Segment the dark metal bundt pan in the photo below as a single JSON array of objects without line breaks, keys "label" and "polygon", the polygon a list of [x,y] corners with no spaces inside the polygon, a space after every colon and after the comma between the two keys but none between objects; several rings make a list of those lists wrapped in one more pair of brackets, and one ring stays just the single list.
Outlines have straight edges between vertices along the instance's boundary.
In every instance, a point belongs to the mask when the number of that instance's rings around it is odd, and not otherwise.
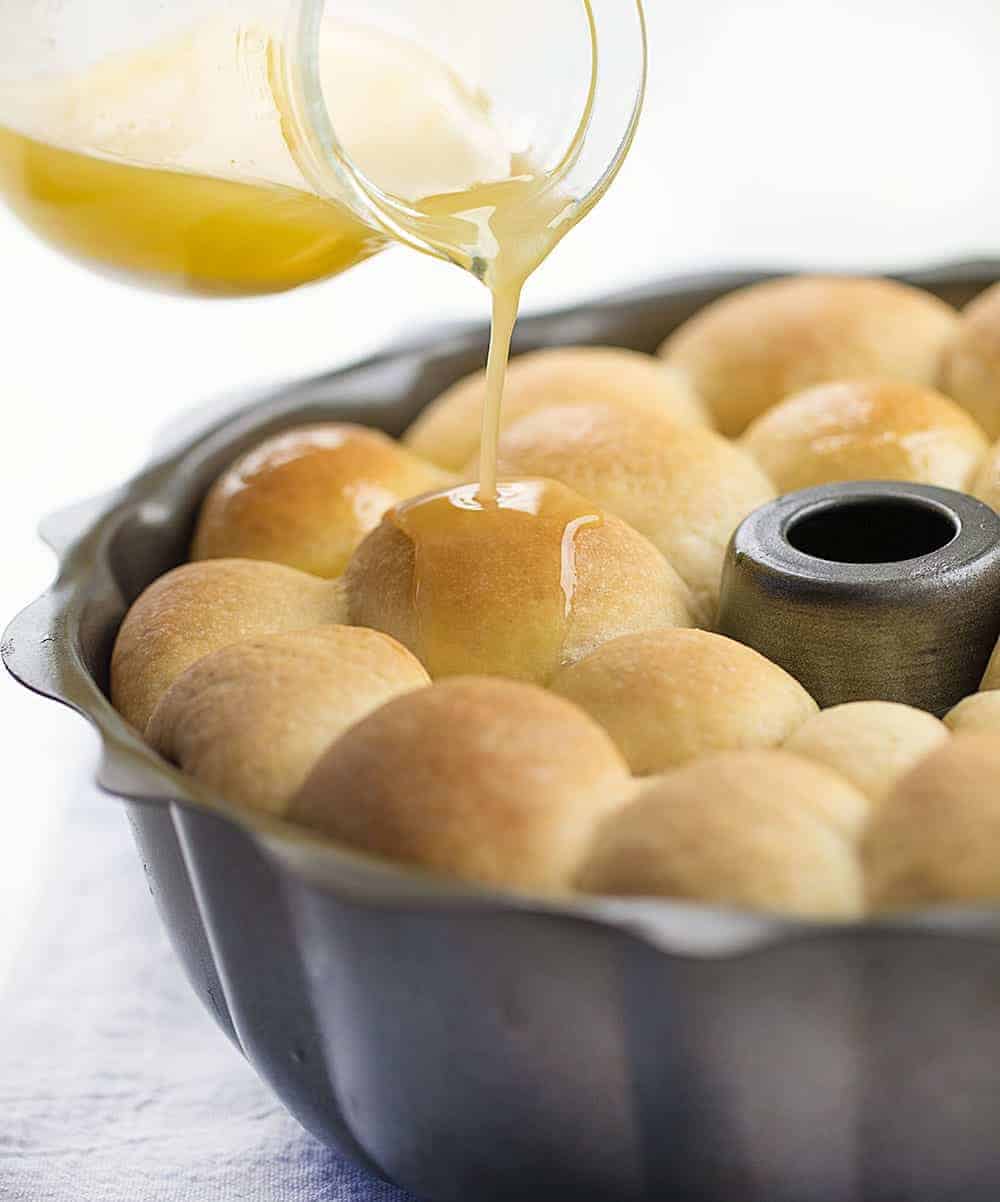
[{"label": "dark metal bundt pan", "polygon": [[[51,518],[43,533],[62,558],[58,580],[7,631],[2,658],[22,683],[85,713],[104,739],[100,784],[124,802],[156,901],[194,988],[232,1040],[308,1130],[384,1175],[435,1202],[550,1199],[674,1202],[995,1202],[1000,1195],[1000,912],[964,910],[849,927],[808,924],[658,901],[540,903],[480,892],[322,845],[291,828],[221,804],[160,761],[116,715],[105,696],[110,648],[123,612],[149,581],[184,559],[197,506],[211,479],[245,447],[290,424],[329,417],[364,422],[397,434],[440,389],[482,362],[487,335],[480,327],[442,331],[351,368],[253,400],[233,415],[217,413],[173,432],[174,449],[119,491]],[[522,323],[517,348],[599,341],[647,350],[703,304],[760,275],[730,273],[674,282]],[[1000,265],[983,263],[920,273],[911,279],[961,304],[1000,275]]]}]

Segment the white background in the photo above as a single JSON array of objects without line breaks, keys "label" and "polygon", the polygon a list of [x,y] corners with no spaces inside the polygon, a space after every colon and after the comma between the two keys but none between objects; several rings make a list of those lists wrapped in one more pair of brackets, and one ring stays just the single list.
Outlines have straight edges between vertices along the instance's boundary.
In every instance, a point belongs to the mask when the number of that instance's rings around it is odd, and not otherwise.
[{"label": "white background", "polygon": [[[619,284],[712,265],[892,266],[1000,250],[1000,158],[996,141],[1000,103],[1000,7],[995,0],[763,0],[648,0],[652,49],[652,91],[636,148],[612,194],[539,273],[525,298],[531,310],[596,294]],[[334,282],[286,296],[247,302],[203,302],[145,294],[89,274],[37,243],[0,209],[0,510],[4,537],[0,555],[0,619],[4,622],[46,585],[53,563],[33,532],[41,515],[74,499],[107,489],[142,464],[160,427],[185,408],[238,388],[327,369],[440,319],[485,315],[486,298],[477,285],[454,270],[408,252],[390,252]],[[0,983],[30,925],[31,908],[44,879],[46,849],[61,808],[89,784],[96,742],[81,719],[29,695],[4,676],[0,680]]]}]

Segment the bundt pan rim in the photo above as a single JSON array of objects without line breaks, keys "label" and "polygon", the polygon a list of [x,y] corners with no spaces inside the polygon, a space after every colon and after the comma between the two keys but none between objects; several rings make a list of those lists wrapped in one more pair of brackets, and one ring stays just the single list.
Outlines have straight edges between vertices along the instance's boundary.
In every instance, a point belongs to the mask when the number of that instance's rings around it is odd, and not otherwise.
[{"label": "bundt pan rim", "polygon": [[[128,522],[141,521],[145,532],[166,531],[180,550],[186,545],[196,507],[213,473],[247,446],[281,427],[317,419],[357,421],[397,434],[438,391],[481,360],[489,331],[479,323],[434,329],[340,370],[249,398],[228,398],[182,417],[162,434],[169,449],[119,488],[53,514],[42,523],[41,534],[60,559],[53,585],[9,624],[0,647],[5,666],[26,688],[75,709],[93,725],[102,743],[97,782],[104,792],[130,803],[210,813],[239,828],[281,869],[350,903],[401,908],[413,913],[429,909],[531,913],[614,927],[675,956],[712,959],[743,955],[785,941],[864,933],[921,933],[979,938],[1000,935],[1000,907],[942,907],[850,923],[821,922],[654,898],[539,898],[495,891],[446,879],[329,844],[300,827],[240,807],[213,795],[160,758],[117,713],[84,658],[85,622],[119,611],[147,582],[139,571],[132,588],[121,588],[133,566],[113,567],[117,538]],[[650,350],[680,322],[708,302],[737,288],[789,274],[788,270],[703,273],[651,284],[590,303],[525,318],[518,331],[516,353],[559,343],[606,342]],[[1000,260],[975,260],[890,275],[962,304],[1000,277]],[[102,637],[108,654],[117,623],[107,615]]]}]

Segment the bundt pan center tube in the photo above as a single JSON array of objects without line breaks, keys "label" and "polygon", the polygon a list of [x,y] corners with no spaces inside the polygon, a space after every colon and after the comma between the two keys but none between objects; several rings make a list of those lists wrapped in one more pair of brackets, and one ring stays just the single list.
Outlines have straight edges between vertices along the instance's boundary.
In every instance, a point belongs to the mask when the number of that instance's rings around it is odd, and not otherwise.
[{"label": "bundt pan center tube", "polygon": [[723,574],[720,631],[755,648],[797,678],[822,708],[858,700],[882,700],[912,705],[942,716],[978,689],[1000,632],[1000,517],[982,502],[951,490],[905,483],[865,482],[827,485],[791,493],[758,509],[741,524],[730,544]]},{"label": "bundt pan center tube", "polygon": [[[158,758],[112,708],[106,695],[110,651],[125,610],[151,581],[186,558],[198,507],[212,481],[240,454],[281,429],[321,420],[358,421],[398,435],[440,391],[483,363],[487,334],[478,327],[440,332],[343,371],[186,422],[171,435],[173,449],[120,490],[47,522],[45,535],[61,554],[60,575],[50,591],[13,622],[2,647],[5,663],[27,686],[79,709],[95,724],[103,742],[100,783],[124,800],[156,903],[196,992],[256,1070],[309,1131],[430,1202],[522,1202],[529,1197],[590,1202],[877,1202],[995,1202],[1000,1195],[1000,1002],[1000,914],[992,909],[939,910],[856,925],[823,925],[663,901],[585,899],[543,902],[482,891],[344,851],[268,817],[224,804]],[[591,342],[648,351],[706,303],[764,276],[746,272],[674,282],[522,323],[516,349]],[[786,530],[790,549],[840,570],[846,534],[835,512],[813,506]],[[934,499],[910,488],[901,503],[924,506],[909,549],[945,557],[960,544],[943,543],[965,498]],[[905,277],[958,305],[1000,277],[1000,264],[980,262]],[[907,684],[907,695],[938,711],[945,700]],[[994,570],[987,553],[981,586]]]}]

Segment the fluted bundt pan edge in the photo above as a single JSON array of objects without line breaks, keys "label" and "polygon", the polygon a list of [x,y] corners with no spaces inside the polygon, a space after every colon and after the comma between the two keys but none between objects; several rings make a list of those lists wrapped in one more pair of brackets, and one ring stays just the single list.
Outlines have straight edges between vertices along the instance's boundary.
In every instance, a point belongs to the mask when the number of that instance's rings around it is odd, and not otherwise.
[{"label": "fluted bundt pan edge", "polygon": [[[298,828],[221,802],[158,758],[115,712],[105,694],[111,645],[124,610],[150,581],[185,557],[198,504],[211,481],[239,452],[286,426],[321,419],[356,421],[398,434],[431,398],[482,361],[488,333],[480,326],[434,333],[328,376],[183,420],[168,434],[169,451],[123,488],[48,519],[42,533],[61,559],[54,586],[10,624],[2,645],[4,664],[25,686],[77,709],[97,727],[104,748],[98,783],[125,802],[154,896],[193,985],[226,1032],[305,1126],[356,1159],[431,1199],[523,1197],[523,1185],[566,1198],[730,1198],[830,1202],[905,1195],[912,1202],[955,1196],[994,1201],[1000,1182],[992,1119],[1000,1094],[1000,1014],[988,1003],[1000,963],[1000,910],[942,910],[852,926],[815,924],[661,901],[534,901],[445,881],[326,845]],[[524,320],[516,349],[593,341],[652,351],[663,335],[717,296],[775,273],[717,274],[656,285],[577,309]],[[903,276],[954,303],[964,303],[1000,275],[1000,265],[983,261]],[[964,1101],[951,1117],[935,1091],[943,1060]]]}]

